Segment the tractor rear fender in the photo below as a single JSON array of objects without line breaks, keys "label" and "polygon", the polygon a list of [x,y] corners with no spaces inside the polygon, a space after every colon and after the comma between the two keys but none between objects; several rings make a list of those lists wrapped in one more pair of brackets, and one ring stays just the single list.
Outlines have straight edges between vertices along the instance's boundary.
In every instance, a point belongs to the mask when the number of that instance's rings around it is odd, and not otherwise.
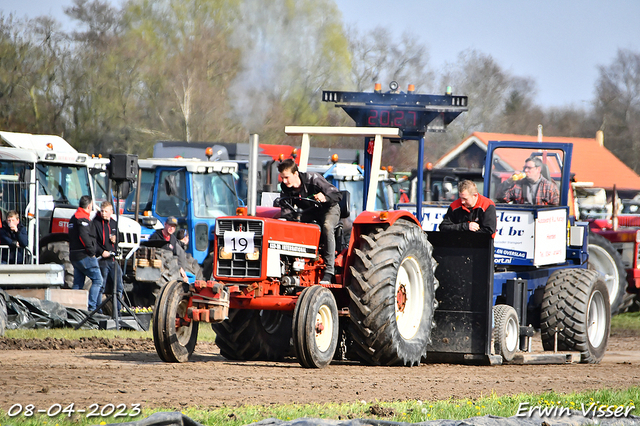
[{"label": "tractor rear fender", "polygon": [[39,243],[40,247],[46,247],[47,244],[54,242],[69,241],[69,237],[68,233],[50,233],[41,238],[40,242]]},{"label": "tractor rear fender", "polygon": [[413,214],[405,210],[395,210],[391,211],[365,211],[358,215],[353,224],[348,247],[346,259],[344,263],[345,276],[343,282],[347,283],[350,278],[349,266],[353,265],[353,249],[360,236],[367,233],[376,228],[387,228],[391,226],[399,220],[404,220],[415,223],[421,226],[420,223]]}]

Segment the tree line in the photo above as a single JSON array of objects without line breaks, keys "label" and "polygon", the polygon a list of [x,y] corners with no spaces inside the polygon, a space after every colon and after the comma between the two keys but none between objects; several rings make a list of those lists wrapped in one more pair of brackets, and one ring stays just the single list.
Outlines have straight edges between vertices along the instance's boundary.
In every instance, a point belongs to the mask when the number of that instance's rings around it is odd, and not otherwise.
[{"label": "tree line", "polygon": [[[333,104],[321,102],[321,90],[372,91],[375,83],[399,82],[401,90],[414,83],[417,93],[444,93],[446,86],[453,86],[454,93],[469,96],[469,110],[453,122],[446,134],[428,134],[425,161],[434,161],[474,131],[536,135],[538,123],[544,125],[544,135],[593,138],[597,130],[604,130],[606,146],[631,168],[640,173],[640,52],[620,49],[611,64],[600,65],[593,98],[588,106],[569,105],[558,108],[543,108],[535,103],[536,81],[509,73],[490,55],[478,50],[461,51],[456,60],[437,72],[429,61],[429,49],[408,32],[396,40],[388,29],[379,27],[366,32],[344,27],[334,0],[271,1],[245,0],[128,0],[119,8],[103,0],[76,0],[65,12],[75,24],[71,31],[48,15],[26,20],[0,12],[0,130],[61,135],[81,152],[108,154],[114,152],[136,153],[142,157],[151,155],[154,142],[165,140],[245,143],[251,133],[259,133],[261,143],[298,143],[283,136],[284,125],[351,125],[351,120]],[[387,147],[383,161],[403,170],[415,165],[416,147],[411,144]],[[361,148],[363,141],[320,139],[317,145]]]}]

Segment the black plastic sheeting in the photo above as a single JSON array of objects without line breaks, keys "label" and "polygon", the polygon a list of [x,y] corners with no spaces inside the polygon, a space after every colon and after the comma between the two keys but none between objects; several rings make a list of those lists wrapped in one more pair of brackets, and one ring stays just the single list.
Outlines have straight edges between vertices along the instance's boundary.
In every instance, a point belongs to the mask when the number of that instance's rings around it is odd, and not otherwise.
[{"label": "black plastic sheeting", "polygon": [[[540,416],[536,414],[527,418],[511,416],[507,418],[487,415],[480,417],[475,417],[463,420],[438,420],[416,423],[397,422],[382,420],[356,419],[348,420],[331,420],[304,418],[288,421],[282,421],[278,419],[267,419],[251,424],[251,426],[378,426],[478,426],[560,426],[597,425],[609,425],[640,426],[640,417],[632,416],[625,418],[591,418],[583,416],[580,411],[573,411],[561,416]],[[119,423],[113,425],[146,426],[204,426],[179,412],[164,412],[154,414],[144,419],[135,422]]]},{"label": "black plastic sheeting", "polygon": [[[66,307],[56,302],[49,301],[17,296],[11,296],[0,289],[0,297],[5,301],[7,314],[6,329],[24,329],[47,328],[73,328],[89,315],[89,311],[74,308]],[[100,320],[109,320],[109,316],[96,313],[81,327],[84,329],[98,329]]]}]

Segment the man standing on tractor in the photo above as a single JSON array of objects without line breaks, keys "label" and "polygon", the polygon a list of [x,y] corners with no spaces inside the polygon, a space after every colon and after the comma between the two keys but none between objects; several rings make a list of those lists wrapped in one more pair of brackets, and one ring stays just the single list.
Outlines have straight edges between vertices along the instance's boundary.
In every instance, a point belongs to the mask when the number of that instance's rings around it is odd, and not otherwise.
[{"label": "man standing on tractor", "polygon": [[468,180],[463,180],[458,186],[459,198],[452,203],[439,226],[440,231],[467,231],[491,234],[494,238],[496,230],[497,222],[495,203],[492,200],[478,193],[476,184],[472,181]]},{"label": "man standing on tractor", "polygon": [[555,206],[559,205],[560,201],[559,192],[555,183],[542,175],[543,162],[539,157],[530,157],[525,160],[525,165],[523,169],[523,173],[516,173],[504,182],[498,193],[497,199],[502,202],[520,204],[548,205]]},{"label": "man standing on tractor", "polygon": [[[291,159],[285,159],[278,166],[279,175],[282,180],[282,196],[308,199],[312,199],[320,203],[320,207],[302,215],[301,221],[308,223],[315,222],[321,225],[321,254],[326,264],[326,268],[320,284],[330,284],[335,273],[334,269],[336,244],[334,230],[340,219],[340,210],[339,203],[342,199],[342,195],[339,190],[318,173],[310,172],[299,172],[296,163]],[[289,208],[282,206],[281,217],[288,219],[292,219],[295,213]]]}]

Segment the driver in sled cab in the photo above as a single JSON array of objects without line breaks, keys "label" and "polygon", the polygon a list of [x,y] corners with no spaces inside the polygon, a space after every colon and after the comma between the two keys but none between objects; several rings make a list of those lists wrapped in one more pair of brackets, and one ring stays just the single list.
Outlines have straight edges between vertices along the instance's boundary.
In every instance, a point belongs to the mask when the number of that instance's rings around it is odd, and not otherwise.
[{"label": "driver in sled cab", "polygon": [[[285,159],[278,166],[279,175],[282,181],[281,190],[281,196],[310,200],[305,204],[293,202],[290,204],[297,204],[303,208],[317,204],[310,201],[314,200],[320,205],[316,208],[310,208],[301,216],[300,221],[307,223],[318,223],[321,227],[321,238],[320,253],[326,263],[326,268],[320,284],[331,284],[335,272],[334,265],[336,244],[334,230],[340,219],[340,208],[339,203],[342,197],[340,191],[320,174],[313,172],[299,172],[296,163],[291,159]],[[291,207],[280,202],[281,212],[281,217],[290,220],[296,220],[297,214]]]}]

